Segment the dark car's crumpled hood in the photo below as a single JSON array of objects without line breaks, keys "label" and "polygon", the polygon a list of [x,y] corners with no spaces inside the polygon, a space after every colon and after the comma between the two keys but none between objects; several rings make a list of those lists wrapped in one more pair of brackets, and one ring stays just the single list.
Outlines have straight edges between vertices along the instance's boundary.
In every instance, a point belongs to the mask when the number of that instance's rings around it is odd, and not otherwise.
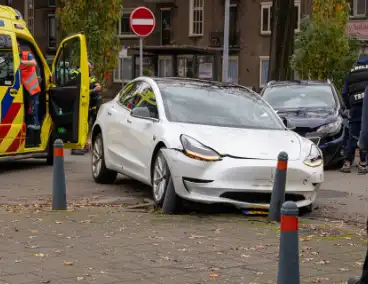
[{"label": "dark car's crumpled hood", "polygon": [[308,128],[311,131],[323,125],[336,121],[338,114],[335,109],[320,109],[312,110],[314,109],[302,110],[283,110],[281,109],[279,110],[275,109],[280,117],[284,117],[290,120],[295,125],[297,129],[302,127],[306,132]]}]

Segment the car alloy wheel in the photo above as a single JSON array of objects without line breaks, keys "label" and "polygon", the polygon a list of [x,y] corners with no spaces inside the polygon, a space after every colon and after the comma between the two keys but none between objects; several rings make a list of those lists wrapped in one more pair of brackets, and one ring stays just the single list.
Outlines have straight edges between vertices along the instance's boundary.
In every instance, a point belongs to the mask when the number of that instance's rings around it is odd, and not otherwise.
[{"label": "car alloy wheel", "polygon": [[94,144],[93,143],[92,156],[92,172],[94,177],[96,177],[100,174],[102,166],[103,154],[102,141],[100,137],[97,137]]},{"label": "car alloy wheel", "polygon": [[153,196],[156,204],[162,205],[165,195],[169,179],[170,179],[170,171],[169,171],[167,163],[162,153],[160,151],[156,158],[154,167],[153,172]]},{"label": "car alloy wheel", "polygon": [[92,154],[91,162],[92,166],[92,175],[96,183],[103,184],[110,184],[114,183],[117,177],[117,172],[109,169],[106,166],[105,161],[103,141],[102,134],[100,133],[93,139]]}]

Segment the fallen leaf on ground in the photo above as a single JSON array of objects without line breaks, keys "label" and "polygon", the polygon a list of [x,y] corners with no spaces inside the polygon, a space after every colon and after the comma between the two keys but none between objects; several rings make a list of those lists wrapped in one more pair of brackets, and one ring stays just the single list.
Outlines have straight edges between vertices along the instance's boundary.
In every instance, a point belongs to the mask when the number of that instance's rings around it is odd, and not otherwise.
[{"label": "fallen leaf on ground", "polygon": [[219,278],[221,276],[218,274],[210,274],[209,277],[215,279],[215,278]]},{"label": "fallen leaf on ground", "polygon": [[242,254],[241,257],[244,258],[249,258],[251,256],[249,255]]},{"label": "fallen leaf on ground", "polygon": [[32,255],[35,255],[33,256],[43,257],[46,255],[42,253],[36,253]]},{"label": "fallen leaf on ground", "polygon": [[205,236],[192,235],[188,238],[191,239],[204,238]]},{"label": "fallen leaf on ground", "polygon": [[15,263],[19,263],[23,261],[21,260],[15,260]]},{"label": "fallen leaf on ground", "polygon": [[342,272],[345,272],[350,270],[351,269],[343,268],[339,268],[338,270]]},{"label": "fallen leaf on ground", "polygon": [[315,263],[322,265],[328,264],[331,262],[327,260],[322,260],[320,261]]},{"label": "fallen leaf on ground", "polygon": [[82,281],[84,278],[85,277],[77,277],[77,281]]},{"label": "fallen leaf on ground", "polygon": [[325,281],[329,281],[329,278],[325,277],[319,277],[315,279],[314,279],[312,283],[321,283]]},{"label": "fallen leaf on ground", "polygon": [[64,265],[73,265],[73,262],[68,261],[64,261]]}]

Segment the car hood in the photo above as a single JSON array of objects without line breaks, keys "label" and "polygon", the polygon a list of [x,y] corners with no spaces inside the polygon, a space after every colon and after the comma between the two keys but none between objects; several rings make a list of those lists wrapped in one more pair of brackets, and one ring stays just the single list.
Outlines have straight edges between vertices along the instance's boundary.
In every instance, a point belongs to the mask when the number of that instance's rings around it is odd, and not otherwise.
[{"label": "car hood", "polygon": [[179,138],[181,134],[187,135],[212,148],[221,154],[242,158],[259,159],[276,160],[278,155],[282,151],[287,151],[290,160],[296,160],[300,157],[301,141],[299,136],[294,132],[287,130],[270,130],[248,129],[233,128],[179,123],[170,123],[170,127],[167,130],[171,137],[175,136]]},{"label": "car hood", "polygon": [[312,110],[314,109],[306,110],[284,110],[280,109],[280,110],[275,109],[280,117],[284,117],[290,120],[298,128],[309,128],[311,131],[323,125],[336,121],[338,115],[336,110],[332,109],[328,109]]}]

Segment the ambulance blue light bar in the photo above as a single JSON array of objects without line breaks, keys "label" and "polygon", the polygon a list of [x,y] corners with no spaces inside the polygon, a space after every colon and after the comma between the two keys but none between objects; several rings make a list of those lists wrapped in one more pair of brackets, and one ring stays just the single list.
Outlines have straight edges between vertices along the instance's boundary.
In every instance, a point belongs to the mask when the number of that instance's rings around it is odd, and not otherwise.
[{"label": "ambulance blue light bar", "polygon": [[2,20],[0,20],[0,27],[4,27],[5,25],[4,21]]}]

